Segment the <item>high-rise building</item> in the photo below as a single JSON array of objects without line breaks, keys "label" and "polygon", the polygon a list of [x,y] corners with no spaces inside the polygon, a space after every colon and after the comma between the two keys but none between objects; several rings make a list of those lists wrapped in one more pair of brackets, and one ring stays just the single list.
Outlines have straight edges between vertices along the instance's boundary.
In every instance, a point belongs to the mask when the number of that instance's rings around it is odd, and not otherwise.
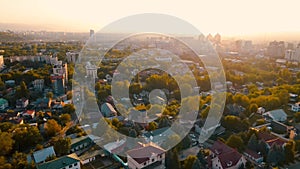
[{"label": "high-rise building", "polygon": [[62,63],[62,61],[58,61],[53,67],[53,74],[51,74],[51,78],[50,76],[52,82],[52,86],[55,94],[60,95],[66,94],[65,93],[65,86],[68,81],[68,76],[67,65],[66,63]]},{"label": "high-rise building", "polygon": [[214,37],[214,39],[215,43],[220,44],[221,42],[221,35],[217,33]]},{"label": "high-rise building", "polygon": [[79,52],[67,52],[66,54],[67,62],[70,63],[75,63],[79,57]]},{"label": "high-rise building", "polygon": [[299,43],[295,49],[289,49],[285,51],[285,59],[289,61],[293,61],[300,62],[300,45]]},{"label": "high-rise building", "polygon": [[271,57],[277,58],[281,58],[284,57],[285,53],[285,42],[283,41],[278,42],[276,41],[272,41],[274,42],[270,42],[268,47],[267,50],[267,55]]},{"label": "high-rise building", "polygon": [[90,37],[93,37],[94,35],[94,30],[90,29]]},{"label": "high-rise building", "polygon": [[0,67],[1,69],[4,65],[4,62],[3,55],[0,55]]},{"label": "high-rise building", "polygon": [[88,77],[90,77],[96,79],[97,77],[97,66],[93,65],[89,62],[87,62],[86,67],[87,78]]}]

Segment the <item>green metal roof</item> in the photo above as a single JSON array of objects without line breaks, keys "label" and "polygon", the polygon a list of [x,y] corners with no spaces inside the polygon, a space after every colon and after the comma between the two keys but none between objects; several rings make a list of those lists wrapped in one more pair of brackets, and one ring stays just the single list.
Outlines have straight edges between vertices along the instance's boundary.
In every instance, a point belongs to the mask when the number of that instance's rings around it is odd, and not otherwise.
[{"label": "green metal roof", "polygon": [[8,103],[8,101],[6,99],[0,98],[0,105]]},{"label": "green metal roof", "polygon": [[58,169],[62,168],[67,167],[72,164],[79,162],[80,162],[80,160],[76,154],[74,152],[73,154],[67,155],[51,161],[44,163],[41,164],[36,167],[39,169]]},{"label": "green metal roof", "polygon": [[89,143],[88,144],[93,142],[89,136],[83,136],[81,137],[72,139],[71,142],[71,148],[74,148],[81,145],[85,143]]}]

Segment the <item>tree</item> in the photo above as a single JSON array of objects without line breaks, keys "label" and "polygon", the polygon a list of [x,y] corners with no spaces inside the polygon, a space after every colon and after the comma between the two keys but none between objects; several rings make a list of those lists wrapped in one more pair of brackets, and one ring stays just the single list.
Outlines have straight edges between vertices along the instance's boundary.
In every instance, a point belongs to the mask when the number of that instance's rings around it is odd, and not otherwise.
[{"label": "tree", "polygon": [[267,162],[273,165],[274,166],[275,166],[282,163],[285,159],[285,155],[284,151],[282,147],[275,144],[273,144],[273,145],[270,149],[267,156]]},{"label": "tree", "polygon": [[249,109],[249,110],[250,115],[252,113],[256,113],[258,109],[258,105],[254,103],[255,104],[250,104]]},{"label": "tree", "polygon": [[180,163],[178,157],[178,153],[177,149],[173,148],[173,149],[167,152],[166,155],[166,168],[179,169],[180,167]]},{"label": "tree", "polygon": [[246,120],[245,120],[242,122],[240,118],[232,115],[229,115],[225,116],[225,117],[223,121],[223,124],[222,124],[226,129],[237,132],[245,130],[249,129],[247,127],[248,124],[244,123],[242,123],[248,121]]},{"label": "tree", "polygon": [[48,92],[46,95],[47,98],[52,99],[54,95],[52,92]]},{"label": "tree", "polygon": [[238,149],[241,153],[244,148],[244,144],[243,141],[241,137],[236,135],[232,135],[227,139],[226,144],[231,147],[234,148]]},{"label": "tree", "polygon": [[136,130],[132,129],[130,129],[129,132],[129,137],[137,138],[135,137],[137,137],[137,133]]},{"label": "tree", "polygon": [[171,123],[167,116],[163,116],[159,118],[159,123],[158,128],[169,127],[171,126]]},{"label": "tree", "polygon": [[14,141],[12,138],[12,134],[5,132],[1,132],[0,130],[0,151],[1,149],[0,154],[1,156],[6,155],[10,153],[13,147]]},{"label": "tree", "polygon": [[0,169],[11,169],[12,167],[10,163],[8,163],[6,159],[4,158],[6,157],[0,156]]},{"label": "tree", "polygon": [[192,169],[194,164],[198,160],[197,157],[198,156],[190,155],[184,160],[184,162],[183,166],[185,166],[182,168],[188,169]]},{"label": "tree", "polygon": [[299,123],[300,121],[300,112],[298,112],[294,114],[295,122]]},{"label": "tree", "polygon": [[17,88],[16,92],[15,96],[16,94],[16,99],[23,98],[21,97],[29,98],[29,90],[28,90],[25,82],[23,80],[20,84],[20,87]]},{"label": "tree", "polygon": [[59,131],[60,133],[61,127],[57,122],[58,121],[56,121],[52,119],[50,119],[50,121],[49,119],[45,125],[45,132],[48,137],[51,137],[55,136]]},{"label": "tree", "polygon": [[65,138],[63,138],[59,137],[59,138],[52,141],[52,143],[54,147],[54,149],[58,156],[66,155],[70,152],[71,146],[71,139],[67,137]]},{"label": "tree", "polygon": [[129,93],[132,94],[139,94],[142,90],[142,85],[139,83],[134,83],[130,85],[129,88]]},{"label": "tree", "polygon": [[295,142],[291,140],[287,142],[284,147],[285,159],[285,160],[287,163],[292,162],[294,161],[296,152],[295,151]]},{"label": "tree", "polygon": [[153,121],[149,123],[148,127],[148,131],[152,131],[156,129],[157,129],[158,126],[156,122]]},{"label": "tree", "polygon": [[27,124],[23,125],[20,125],[14,130],[13,135],[13,139],[15,140],[14,149],[19,151],[23,151],[28,149],[29,148],[34,148],[38,143],[42,142],[43,138],[38,129],[36,126],[31,126]]},{"label": "tree", "polygon": [[201,150],[197,153],[197,157],[200,163],[204,166],[206,166],[207,162],[205,158],[206,155],[204,150],[203,149]]},{"label": "tree", "polygon": [[75,113],[75,106],[72,104],[67,104],[63,106],[62,113],[65,114],[70,114],[71,115]]},{"label": "tree", "polygon": [[25,82],[23,80],[20,84],[21,93],[24,95],[22,96],[28,98],[29,94],[29,89],[28,91],[27,86]]},{"label": "tree", "polygon": [[67,123],[71,122],[71,115],[69,114],[63,114],[59,117],[60,119],[61,123],[64,127]]},{"label": "tree", "polygon": [[22,169],[27,168],[28,164],[27,159],[27,155],[23,153],[19,152],[15,152],[12,157],[12,168],[15,169]]},{"label": "tree", "polygon": [[11,130],[13,128],[14,124],[9,122],[3,122],[1,123],[0,124],[0,130],[3,132],[7,132]]},{"label": "tree", "polygon": [[4,82],[3,82],[1,78],[0,79],[0,91],[1,91],[5,90],[6,86]]},{"label": "tree", "polygon": [[257,150],[258,140],[255,134],[252,134],[248,142],[248,143],[247,147],[252,150],[255,151]]}]

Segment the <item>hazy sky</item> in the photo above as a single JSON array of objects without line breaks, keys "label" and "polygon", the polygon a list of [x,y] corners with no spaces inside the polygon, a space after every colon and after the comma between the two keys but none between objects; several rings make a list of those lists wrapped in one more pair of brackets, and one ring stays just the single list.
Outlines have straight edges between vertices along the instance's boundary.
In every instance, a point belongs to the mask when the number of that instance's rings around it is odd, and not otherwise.
[{"label": "hazy sky", "polygon": [[0,3],[1,8],[0,13],[0,23],[13,23],[30,24],[55,30],[64,31],[82,31],[86,32],[92,29],[98,30],[107,24],[125,16],[142,13],[161,13],[175,16],[185,20],[196,26],[199,30],[205,34],[218,32],[222,34],[231,35],[236,35],[257,34],[257,33],[266,34],[273,32],[300,32],[300,1],[296,0],[277,0],[222,0],[218,1],[214,0],[201,1],[197,0],[192,1],[184,0],[111,0],[104,1],[102,0],[6,0],[1,0]]}]

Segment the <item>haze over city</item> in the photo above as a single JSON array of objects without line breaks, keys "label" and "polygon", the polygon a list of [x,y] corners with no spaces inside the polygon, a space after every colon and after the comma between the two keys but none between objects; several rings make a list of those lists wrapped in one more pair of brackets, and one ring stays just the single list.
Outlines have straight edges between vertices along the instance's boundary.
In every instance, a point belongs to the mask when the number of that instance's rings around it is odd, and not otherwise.
[{"label": "haze over city", "polygon": [[6,0],[1,2],[2,8],[0,12],[0,29],[4,30],[8,29],[17,31],[24,30],[31,30],[38,31],[42,30],[51,31],[76,32],[86,32],[92,28],[97,31],[106,25],[120,18],[140,13],[161,13],[175,16],[189,22],[198,28],[202,33],[206,34],[213,33],[211,34],[219,33],[226,37],[236,37],[256,39],[267,41],[276,39],[289,40],[297,40],[300,36],[300,25],[297,21],[299,16],[297,14],[299,1],[293,0],[288,2],[267,0],[265,1],[240,1],[236,0],[220,1],[185,1],[175,2],[170,0],[162,1],[139,1],[135,0],[123,1],[97,1],[93,0],[83,1],[70,1],[72,0],[60,1],[56,0],[52,1],[45,1],[31,0],[27,1],[17,0],[6,1]]},{"label": "haze over city", "polygon": [[165,0],[161,1],[115,0],[75,0],[0,0],[0,169],[138,169],[300,169],[300,31],[298,1],[245,0],[207,1],[198,0],[178,1]]}]

